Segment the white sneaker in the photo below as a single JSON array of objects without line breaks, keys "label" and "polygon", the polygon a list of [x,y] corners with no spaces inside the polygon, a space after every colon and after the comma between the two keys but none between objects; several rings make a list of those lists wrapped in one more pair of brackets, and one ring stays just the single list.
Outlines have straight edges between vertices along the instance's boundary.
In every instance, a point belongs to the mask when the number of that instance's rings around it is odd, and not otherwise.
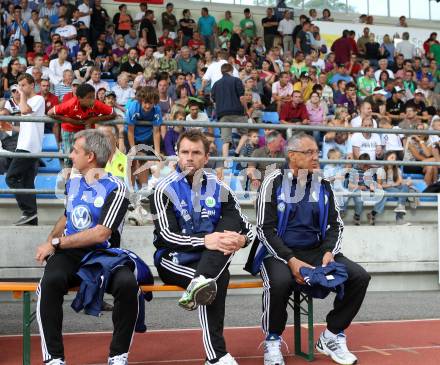
[{"label": "white sneaker", "polygon": [[[238,365],[238,364],[234,358],[228,353],[221,358],[215,363],[213,364],[224,365]],[[213,365],[208,361],[207,362],[206,360],[205,365]]]},{"label": "white sneaker", "polygon": [[179,306],[187,310],[194,310],[200,305],[208,305],[212,303],[215,299],[217,291],[217,285],[215,280],[211,278],[205,278],[202,274],[192,280],[182,295],[178,302]]},{"label": "white sneaker", "polygon": [[333,361],[339,364],[344,365],[351,365],[357,363],[357,357],[348,350],[346,342],[346,337],[342,332],[335,337],[329,338],[324,337],[324,331],[320,336],[315,348],[321,353],[327,356],[330,356]]},{"label": "white sneaker", "polygon": [[125,353],[123,354],[111,357],[108,358],[108,365],[128,365],[128,353]]},{"label": "white sneaker", "polygon": [[394,210],[395,213],[401,213],[406,214],[406,210],[404,205],[400,204],[398,204],[396,208]]},{"label": "white sneaker", "polygon": [[47,363],[45,364],[48,365],[66,365],[66,362],[64,360],[60,359],[53,359]]},{"label": "white sneaker", "polygon": [[283,365],[285,364],[281,349],[282,343],[281,338],[277,338],[279,339],[269,340],[265,340],[264,343],[264,365]]}]

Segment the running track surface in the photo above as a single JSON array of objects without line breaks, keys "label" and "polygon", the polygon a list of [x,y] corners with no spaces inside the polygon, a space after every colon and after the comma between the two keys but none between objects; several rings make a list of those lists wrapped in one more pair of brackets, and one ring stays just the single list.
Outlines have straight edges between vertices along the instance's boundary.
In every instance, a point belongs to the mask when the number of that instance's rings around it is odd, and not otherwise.
[{"label": "running track surface", "polygon": [[[440,320],[415,320],[413,321],[394,321],[353,323],[351,327],[346,331],[349,347],[358,357],[361,365],[440,365]],[[129,363],[141,365],[199,365],[204,364],[204,355],[201,331],[197,329],[176,330],[151,331],[144,334],[136,334],[130,353]],[[111,338],[111,333],[81,333],[64,335],[66,359],[69,365],[99,365],[106,364],[107,349]],[[247,328],[226,328],[225,333],[228,349],[241,365],[262,365],[262,349],[259,345],[263,339],[260,329],[255,327]],[[0,365],[21,365],[21,336],[1,336],[0,341]],[[39,336],[32,336],[32,365],[41,363],[41,357]],[[290,326],[286,331],[284,336],[291,354],[293,351],[293,330]],[[286,364],[307,364],[306,361],[292,355],[286,355]],[[330,358],[317,354],[313,364],[332,364]],[[315,331],[315,340],[325,326],[316,324]],[[303,328],[303,346],[306,332]],[[288,354],[286,346],[283,353]]]}]

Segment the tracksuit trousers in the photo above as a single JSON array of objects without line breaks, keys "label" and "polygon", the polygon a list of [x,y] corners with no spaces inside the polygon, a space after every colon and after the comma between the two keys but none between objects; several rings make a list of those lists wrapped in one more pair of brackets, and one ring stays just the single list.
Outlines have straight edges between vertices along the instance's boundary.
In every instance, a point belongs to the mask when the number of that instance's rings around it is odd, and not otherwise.
[{"label": "tracksuit trousers", "polygon": [[163,255],[157,267],[158,273],[163,282],[170,285],[175,285],[186,288],[194,277],[201,275],[207,278],[215,278],[217,285],[217,292],[215,300],[209,305],[198,307],[199,318],[203,333],[203,342],[207,358],[210,362],[214,362],[220,358],[227,354],[225,342],[223,335],[225,310],[225,301],[230,277],[228,267],[233,255],[225,256],[221,251],[204,250],[199,261],[193,262],[186,264],[180,264],[173,261],[173,253],[168,253]]},{"label": "tracksuit trousers", "polygon": [[[59,250],[48,259],[44,272],[37,291],[38,298],[36,314],[40,332],[43,357],[44,363],[57,358],[64,359],[64,350],[62,336],[62,330],[63,312],[62,308],[64,297],[67,293],[68,289],[79,285],[82,280],[76,275],[82,259],[88,251],[80,249]],[[138,314],[138,284],[132,271],[125,265],[115,271],[108,285],[107,291],[114,296],[114,306],[112,317],[114,328],[109,355],[110,357],[123,354],[128,352],[132,339]]]},{"label": "tracksuit trousers", "polygon": [[[289,298],[292,293],[295,281],[292,273],[288,265],[279,260],[272,257],[269,257],[264,259],[261,269],[261,274],[264,285],[262,302],[263,306],[262,326],[263,330],[266,334],[274,334],[281,335],[285,328],[288,316],[287,307]],[[344,285],[344,295],[342,299],[335,298],[333,308],[328,314],[326,318],[327,326],[328,330],[335,334],[342,332],[349,326],[359,310],[363,302],[370,279],[370,275],[359,265],[353,262],[341,254],[337,254],[334,258],[336,262],[344,264],[348,273],[348,278]],[[308,250],[295,250],[294,255],[298,259],[314,266],[321,266],[324,252],[320,247]]]}]

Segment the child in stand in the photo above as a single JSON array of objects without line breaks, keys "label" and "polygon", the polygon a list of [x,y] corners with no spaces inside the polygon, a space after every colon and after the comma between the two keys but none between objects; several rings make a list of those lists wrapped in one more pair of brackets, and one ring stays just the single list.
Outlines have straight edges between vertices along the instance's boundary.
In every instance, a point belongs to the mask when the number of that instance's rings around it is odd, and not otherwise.
[{"label": "child in stand", "polygon": [[[348,191],[344,183],[347,169],[342,166],[344,165],[331,163],[332,164],[326,164],[324,168],[324,176],[331,184],[332,188],[335,193],[342,193]],[[341,195],[335,195],[335,199],[340,209],[341,217],[344,217],[346,213],[346,206],[345,202],[347,198]],[[339,160],[342,158],[342,154],[340,150],[336,148],[329,150],[326,157],[330,160]]]},{"label": "child in stand", "polygon": [[[176,156],[176,144],[178,139],[180,135],[184,129],[183,124],[178,126],[174,126],[168,129],[165,135],[164,140],[164,148],[166,156]],[[177,111],[174,115],[173,120],[180,121],[185,121],[185,113],[181,111]]]}]

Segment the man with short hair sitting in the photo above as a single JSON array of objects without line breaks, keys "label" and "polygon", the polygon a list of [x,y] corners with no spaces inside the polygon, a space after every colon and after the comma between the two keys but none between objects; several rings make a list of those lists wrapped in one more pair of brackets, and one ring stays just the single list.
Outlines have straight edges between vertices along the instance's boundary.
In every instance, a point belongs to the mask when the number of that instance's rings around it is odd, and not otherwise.
[{"label": "man with short hair sitting", "polygon": [[[319,151],[315,138],[304,133],[298,133],[290,138],[286,147],[287,166],[266,176],[259,191],[257,203],[257,232],[260,242],[256,242],[252,248],[246,269],[254,274],[260,273],[264,283],[262,327],[266,335],[264,358],[264,365],[285,365],[281,349],[281,338],[287,322],[287,304],[293,290],[298,290],[296,284],[305,285],[304,269],[325,272],[327,266],[345,267],[346,280],[344,284],[344,293],[336,296],[333,309],[327,316],[327,327],[320,336],[316,346],[318,351],[330,357],[338,364],[356,364],[357,357],[348,350],[344,330],[348,328],[360,308],[366,293],[370,277],[363,268],[342,255],[341,248],[343,225],[330,183],[319,176]],[[333,280],[325,275],[326,280]],[[315,276],[311,272],[309,278]]]},{"label": "man with short hair sitting", "polygon": [[216,175],[204,170],[204,166],[208,163],[210,143],[204,134],[199,130],[191,129],[182,133],[177,142],[178,165],[175,172],[158,182],[150,199],[151,212],[154,218],[155,229],[153,242],[157,250],[154,257],[159,276],[167,284],[177,285],[187,289],[179,301],[180,306],[188,310],[198,309],[201,325],[203,330],[204,346],[207,358],[206,364],[237,365],[236,361],[227,351],[223,335],[226,293],[230,277],[228,267],[235,252],[253,241],[254,237],[252,226],[242,213],[236,196],[228,186],[217,179]]},{"label": "man with short hair sitting", "polygon": [[[57,222],[45,242],[37,248],[36,260],[42,263],[46,261],[45,270],[37,291],[38,295],[37,314],[44,362],[51,365],[64,365],[64,351],[62,338],[63,298],[68,289],[80,285],[84,281],[77,274],[87,257],[111,248],[119,248],[124,220],[128,204],[126,185],[118,179],[106,173],[104,169],[111,154],[110,142],[104,134],[95,130],[85,130],[75,134],[73,149],[70,156],[79,175],[72,176],[66,183],[66,205],[65,212]],[[109,354],[108,365],[127,365],[128,354],[138,315],[138,284],[131,268],[125,265],[111,267],[110,276],[106,290],[114,296],[114,307],[113,314],[114,330]],[[102,281],[101,285],[105,286],[104,278],[100,277]]]}]

